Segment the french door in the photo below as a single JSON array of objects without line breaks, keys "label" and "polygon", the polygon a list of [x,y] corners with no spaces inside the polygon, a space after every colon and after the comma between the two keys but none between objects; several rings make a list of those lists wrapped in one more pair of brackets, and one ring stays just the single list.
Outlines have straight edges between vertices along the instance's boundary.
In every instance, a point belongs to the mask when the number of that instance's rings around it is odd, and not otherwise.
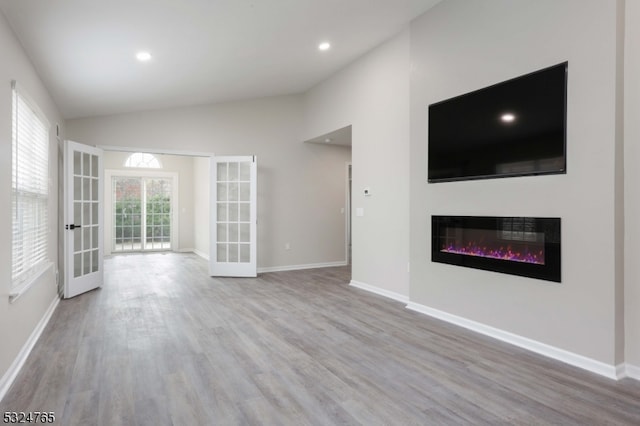
[{"label": "french door", "polygon": [[97,148],[65,140],[64,163],[64,174],[65,264],[64,298],[70,298],[101,286],[103,282],[103,246],[102,242],[103,218],[102,208],[103,204],[103,151]]},{"label": "french door", "polygon": [[173,176],[145,176],[115,175],[122,172],[110,171],[111,185],[110,201],[111,209],[111,253],[119,253],[137,251],[173,250],[172,243],[175,223],[174,216],[176,212],[174,192],[176,188]]},{"label": "french door", "polygon": [[257,277],[257,264],[256,257],[257,249],[256,226],[257,210],[257,162],[254,156],[242,157],[211,157],[211,194],[210,201],[211,223],[210,230],[211,234],[210,243],[210,275],[215,276]]}]

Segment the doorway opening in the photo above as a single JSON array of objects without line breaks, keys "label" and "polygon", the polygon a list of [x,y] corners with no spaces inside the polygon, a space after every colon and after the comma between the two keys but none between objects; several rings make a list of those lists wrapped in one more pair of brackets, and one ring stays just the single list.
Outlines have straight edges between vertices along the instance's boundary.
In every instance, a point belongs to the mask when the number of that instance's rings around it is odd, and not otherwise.
[{"label": "doorway opening", "polygon": [[334,256],[340,256],[339,266],[351,266],[352,262],[352,154],[351,147],[352,143],[352,124],[307,140],[304,142],[312,145],[324,147],[312,149],[324,150],[326,166],[324,168],[326,175],[326,188],[331,188],[333,199],[340,207],[340,213],[343,217],[338,221],[328,217],[322,223],[328,236],[335,244]]},{"label": "doorway opening", "polygon": [[213,154],[189,152],[164,152],[152,149],[143,151],[117,147],[104,147],[104,222],[103,231],[105,256],[155,252],[192,252],[208,259],[209,253],[209,203],[210,179],[209,162]]}]

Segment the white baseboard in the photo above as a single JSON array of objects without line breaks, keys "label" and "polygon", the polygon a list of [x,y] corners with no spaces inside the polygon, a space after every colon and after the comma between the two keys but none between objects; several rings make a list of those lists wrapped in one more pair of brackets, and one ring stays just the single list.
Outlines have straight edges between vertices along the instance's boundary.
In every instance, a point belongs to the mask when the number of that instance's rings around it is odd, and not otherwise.
[{"label": "white baseboard", "polygon": [[349,285],[366,291],[386,297],[403,303],[409,303],[409,297],[401,294],[377,287],[364,283],[353,280],[352,279]]},{"label": "white baseboard", "polygon": [[524,337],[474,321],[422,305],[415,303],[409,302],[406,307],[411,310],[425,314],[430,316],[468,329],[481,334],[486,335],[531,351],[566,363],[615,380],[621,378],[624,374],[620,375],[620,366],[614,366],[571,352]]},{"label": "white baseboard", "polygon": [[195,249],[193,248],[181,248],[174,250],[179,253],[186,253],[195,252]]},{"label": "white baseboard", "polygon": [[[348,265],[346,261],[338,261],[336,262],[330,262],[309,264],[293,265],[284,266],[266,267],[258,267],[256,272],[261,273],[276,272],[289,271],[311,269],[330,267],[335,267],[344,266]],[[195,249],[185,249],[185,251],[192,252],[203,258],[208,261],[210,259],[209,255],[199,250]]]},{"label": "white baseboard", "polygon": [[625,364],[624,367],[624,376],[637,380],[640,380],[640,367],[638,366],[633,365],[629,364]]},{"label": "white baseboard", "polygon": [[56,296],[39,322],[23,346],[15,359],[5,374],[0,379],[0,401],[2,401],[27,359],[32,350],[49,321],[60,301],[60,297]]},{"label": "white baseboard", "polygon": [[264,267],[257,267],[257,273],[279,272],[284,271],[289,271],[320,268],[333,267],[346,266],[348,262],[342,261],[337,261],[335,262],[331,262],[310,264],[292,265],[286,266]]},{"label": "white baseboard", "polygon": [[196,249],[195,249],[190,250],[197,255],[208,261],[210,260],[209,254],[208,254]]}]

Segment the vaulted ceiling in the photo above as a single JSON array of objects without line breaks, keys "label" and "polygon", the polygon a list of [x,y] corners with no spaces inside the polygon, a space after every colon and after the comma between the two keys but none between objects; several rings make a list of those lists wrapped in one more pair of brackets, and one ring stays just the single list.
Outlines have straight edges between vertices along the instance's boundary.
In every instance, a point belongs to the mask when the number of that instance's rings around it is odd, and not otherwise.
[{"label": "vaulted ceiling", "polygon": [[[65,118],[104,115],[151,109],[222,102],[304,92],[398,32],[411,20],[436,4],[438,0],[85,0],[0,0],[0,9],[13,29]],[[135,55],[141,51],[148,51],[152,58],[146,62],[137,61]],[[317,46],[324,41],[331,43],[331,49],[320,51]]]}]

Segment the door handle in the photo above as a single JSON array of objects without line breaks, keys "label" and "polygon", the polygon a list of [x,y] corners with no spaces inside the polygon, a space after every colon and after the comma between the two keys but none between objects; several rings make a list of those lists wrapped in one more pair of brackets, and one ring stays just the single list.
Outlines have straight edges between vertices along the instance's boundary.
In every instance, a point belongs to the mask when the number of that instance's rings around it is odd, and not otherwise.
[{"label": "door handle", "polygon": [[81,225],[69,224],[71,225],[65,225],[65,229],[70,230],[72,230],[76,228],[81,228]]}]

